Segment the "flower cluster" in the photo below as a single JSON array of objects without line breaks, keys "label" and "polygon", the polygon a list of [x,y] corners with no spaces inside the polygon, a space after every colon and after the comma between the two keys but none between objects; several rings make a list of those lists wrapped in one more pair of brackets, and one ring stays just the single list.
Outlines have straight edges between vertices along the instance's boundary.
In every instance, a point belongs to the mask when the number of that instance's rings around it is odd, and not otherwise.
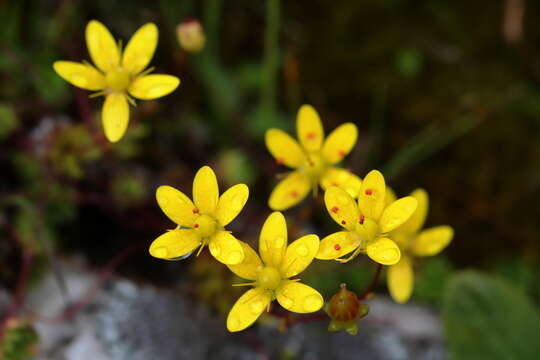
[{"label": "flower cluster", "polygon": [[[167,260],[181,259],[196,251],[198,255],[207,245],[212,256],[235,274],[249,281],[235,286],[253,286],[235,302],[227,318],[227,329],[232,332],[240,331],[252,325],[265,310],[269,311],[271,302],[275,299],[283,308],[296,313],[318,312],[324,305],[324,299],[318,291],[300,282],[296,276],[306,269],[315,259],[348,262],[363,253],[378,264],[378,275],[383,264],[389,266],[387,281],[391,296],[398,302],[408,301],[413,289],[413,262],[415,258],[434,255],[446,247],[453,237],[453,229],[447,225],[421,230],[427,216],[428,196],[424,190],[416,190],[409,196],[397,199],[379,171],[373,169],[362,179],[348,170],[336,166],[351,152],[357,141],[358,130],[354,123],[341,124],[325,138],[323,127],[317,111],[311,105],[302,105],[296,117],[297,141],[282,130],[269,128],[265,136],[266,147],[278,163],[292,169],[276,186],[269,197],[268,206],[275,211],[266,219],[259,236],[258,253],[248,244],[238,239],[224,228],[238,216],[248,200],[249,190],[245,184],[234,185],[220,195],[217,177],[210,167],[202,166],[193,179],[192,199],[172,186],[160,186],[156,192],[157,202],[164,214],[177,225],[155,239],[150,245],[149,252],[154,257]],[[132,97],[143,100],[159,98],[174,91],[180,82],[176,76],[159,74],[148,75],[154,68],[146,69],[157,47],[158,31],[154,24],[149,23],[138,29],[124,49],[101,22],[91,20],[86,27],[87,48],[96,67],[86,62],[56,61],[53,66],[60,76],[75,86],[97,92],[92,96],[105,95],[102,120],[105,135],[112,143],[120,140],[126,131],[129,118],[129,103],[136,104]],[[315,198],[321,186],[324,191],[324,202],[329,215],[342,229],[323,238],[313,234],[303,236],[289,244],[286,220],[281,212],[298,204],[311,192]],[[356,320],[367,314],[368,309],[357,296],[343,286],[324,308],[332,319],[328,330],[335,331],[343,328],[353,335],[357,332]],[[200,24],[190,21],[178,27],[179,42],[186,51],[197,52],[204,47],[205,38]]]}]

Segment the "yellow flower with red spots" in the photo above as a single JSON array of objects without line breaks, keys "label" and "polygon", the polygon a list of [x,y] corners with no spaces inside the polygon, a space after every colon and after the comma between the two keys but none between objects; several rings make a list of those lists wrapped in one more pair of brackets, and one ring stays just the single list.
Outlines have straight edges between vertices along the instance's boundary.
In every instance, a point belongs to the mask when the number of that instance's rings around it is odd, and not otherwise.
[{"label": "yellow flower with red spots", "polygon": [[[329,187],[325,193],[325,204],[330,215],[344,230],[325,237],[321,242],[317,258],[327,260],[332,259],[344,262],[348,262],[361,253],[366,253],[373,260],[383,265],[392,265],[399,262],[401,255],[399,247],[392,239],[390,233],[408,220],[416,210],[417,201],[414,197],[408,196],[386,204],[385,200],[387,192],[384,177],[378,170],[372,170],[363,180],[359,191],[358,203],[345,191],[338,187]],[[350,256],[346,258],[342,257],[352,252]]]},{"label": "yellow flower with red spots", "polygon": [[241,242],[228,231],[224,229],[242,210],[249,196],[249,188],[243,184],[238,184],[231,187],[220,196],[217,180],[214,172],[210,167],[204,166],[196,173],[193,184],[193,202],[181,192],[170,186],[160,186],[156,192],[156,198],[160,207],[167,217],[177,224],[177,228],[169,231],[155,239],[148,250],[153,257],[170,260],[179,258],[199,248],[198,255],[207,244],[211,254],[219,261],[225,264],[240,264],[244,259],[244,250]]},{"label": "yellow flower with red spots", "polygon": [[387,275],[387,282],[390,293],[392,297],[396,302],[401,303],[407,302],[413,292],[414,282],[413,263],[415,257],[423,257],[436,255],[446,248],[453,238],[454,230],[449,226],[438,226],[422,230],[427,215],[429,204],[428,193],[422,189],[417,189],[411,193],[411,197],[415,198],[418,203],[418,207],[409,220],[392,232],[391,235],[398,245],[401,250],[402,256],[400,261],[396,264],[389,267]]},{"label": "yellow flower with red spots", "polygon": [[268,149],[278,163],[293,169],[275,188],[269,197],[269,207],[275,210],[285,210],[297,204],[304,199],[311,189],[315,195],[319,185],[324,189],[330,186],[338,186],[346,190],[351,196],[356,197],[361,183],[360,179],[349,171],[333,166],[338,163],[352,150],[357,140],[357,126],[352,123],[346,123],[339,126],[325,139],[324,132],[319,116],[315,109],[309,105],[304,105],[298,110],[296,124],[299,143],[286,133],[278,129],[270,129],[266,132],[265,141]]},{"label": "yellow flower with red spots", "polygon": [[287,245],[287,227],[285,217],[279,212],[274,212],[267,219],[262,227],[259,239],[259,245],[260,257],[249,245],[242,243],[246,260],[237,265],[228,265],[229,269],[242,278],[253,281],[245,284],[235,284],[241,286],[254,286],[238,299],[230,311],[227,320],[227,329],[232,332],[241,331],[253,324],[265,309],[269,310],[270,302],[276,299],[283,308],[296,313],[309,313],[317,311],[323,306],[324,300],[319,292],[307,285],[300,283],[298,279],[290,279],[305,270],[313,260],[319,248],[319,239],[317,235],[306,235]]},{"label": "yellow flower with red spots", "polygon": [[86,41],[89,53],[96,67],[86,62],[56,61],[53,65],[54,69],[63,79],[80,88],[99,92],[91,96],[105,95],[105,100],[102,111],[102,122],[105,135],[109,141],[115,142],[121,139],[127,128],[129,120],[129,107],[128,102],[134,106],[135,102],[130,96],[143,100],[155,99],[167,95],[176,89],[180,82],[178,78],[170,75],[158,74],[148,75],[154,68],[143,71],[147,66],[152,58],[156,48],[158,39],[158,30],[155,24],[151,23],[146,24],[139,28],[127,44],[123,52],[103,23],[91,19],[86,28]]}]

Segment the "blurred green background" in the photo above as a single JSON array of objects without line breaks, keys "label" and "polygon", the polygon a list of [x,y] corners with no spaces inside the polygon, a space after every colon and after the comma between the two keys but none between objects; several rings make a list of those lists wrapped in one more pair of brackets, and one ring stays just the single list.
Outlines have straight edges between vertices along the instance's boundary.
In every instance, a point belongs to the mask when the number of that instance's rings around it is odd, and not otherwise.
[{"label": "blurred green background", "polygon": [[[425,260],[419,271],[413,301],[441,307],[446,282],[460,270],[473,268],[510,283],[537,306],[540,298],[540,60],[540,2],[515,0],[479,1],[456,0],[410,1],[405,0],[325,1],[190,1],[5,1],[0,1],[0,284],[9,289],[15,289],[24,248],[38,259],[32,269],[35,278],[60,259],[81,255],[92,267],[99,268],[127,250],[131,256],[116,268],[120,274],[167,287],[183,278],[197,295],[225,314],[240,292],[229,287],[233,276],[209,259],[164,262],[150,257],[145,250],[152,240],[172,225],[160,211],[153,196],[157,185],[169,184],[189,194],[194,173],[206,163],[215,169],[222,189],[242,181],[251,188],[248,204],[231,228],[238,238],[255,245],[260,227],[270,211],[265,204],[281,169],[264,147],[264,130],[274,126],[293,133],[296,110],[306,102],[319,111],[327,134],[346,120],[359,126],[359,142],[344,164],[362,177],[371,169],[380,169],[400,197],[421,186],[431,194],[427,226],[446,224],[454,226],[456,237],[442,255]],[[57,60],[89,60],[84,39],[85,24],[97,18],[125,43],[137,28],[147,22],[156,22],[160,31],[158,47],[152,63],[157,71],[178,76],[183,82],[173,94],[157,100],[140,102],[132,111],[127,135],[116,145],[105,142],[99,121],[102,98],[88,99],[88,92],[74,88],[54,73],[52,63]],[[358,260],[345,266],[316,262],[303,277],[329,297],[343,281],[359,293],[370,281],[374,264]],[[311,231],[324,237],[337,229],[324,210],[322,199],[309,199],[285,213],[292,239]],[[175,36],[176,26],[188,17],[201,20],[208,40],[203,51],[194,55],[181,49]],[[226,291],[231,297],[217,299],[213,294]],[[385,293],[383,281],[378,291]]]}]

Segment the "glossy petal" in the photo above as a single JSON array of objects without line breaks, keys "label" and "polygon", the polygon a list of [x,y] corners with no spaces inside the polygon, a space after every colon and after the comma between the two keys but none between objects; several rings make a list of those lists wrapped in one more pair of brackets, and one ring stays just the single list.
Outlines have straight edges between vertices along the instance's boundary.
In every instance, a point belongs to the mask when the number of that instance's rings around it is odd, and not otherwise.
[{"label": "glossy petal", "polygon": [[109,141],[116,142],[122,138],[127,128],[129,120],[129,106],[126,97],[123,93],[113,93],[106,96],[102,111],[102,123],[105,135]]},{"label": "glossy petal", "polygon": [[384,209],[386,189],[384,177],[378,170],[371,170],[366,176],[362,182],[358,199],[359,208],[362,214],[367,217],[377,220],[379,219]]},{"label": "glossy petal", "polygon": [[357,139],[357,133],[358,133],[356,125],[352,123],[346,123],[341,125],[329,134],[325,141],[322,149],[322,153],[325,159],[328,163],[333,164],[340,162],[352,149],[356,143]]},{"label": "glossy petal", "polygon": [[195,204],[201,213],[210,215],[213,214],[217,207],[219,196],[219,190],[216,176],[213,170],[209,166],[204,166],[199,169],[195,176],[193,184],[193,199]]},{"label": "glossy petal", "polygon": [[354,230],[359,220],[359,215],[358,206],[352,197],[344,190],[336,186],[332,186],[327,189],[324,196],[326,208],[331,217],[341,226],[349,230]]},{"label": "glossy petal", "polygon": [[262,227],[259,239],[259,252],[264,263],[268,266],[278,267],[281,263],[286,251],[288,238],[286,221],[281,212],[273,212],[266,220]]},{"label": "glossy petal", "polygon": [[153,257],[164,259],[174,259],[186,255],[201,245],[201,238],[195,230],[189,229],[175,229],[167,232],[160,236],[152,242],[149,251]]},{"label": "glossy petal", "polygon": [[335,167],[329,167],[322,176],[320,181],[321,187],[325,190],[331,186],[336,186],[341,188],[348,192],[351,197],[356,198],[360,190],[361,184],[362,182],[360,178],[348,170]]},{"label": "glossy petal", "polygon": [[259,272],[263,267],[261,260],[256,252],[249,245],[245,243],[240,241],[244,254],[244,261],[238,264],[234,265],[226,265],[230,270],[238,276],[244,279],[252,280],[256,280]]},{"label": "glossy petal", "polygon": [[411,196],[416,199],[418,204],[416,209],[412,216],[402,225],[397,230],[397,231],[411,234],[419,231],[424,225],[428,210],[429,202],[428,195],[426,191],[422,189],[417,189],[411,193]]},{"label": "glossy petal", "polygon": [[122,66],[133,74],[136,74],[140,72],[148,65],[152,58],[156,48],[158,40],[158,29],[156,25],[152,23],[147,23],[138,29],[131,38],[125,48],[122,58]]},{"label": "glossy petal", "polygon": [[89,53],[95,65],[104,72],[106,72],[118,66],[120,62],[120,51],[114,39],[108,29],[100,22],[92,19],[87,25],[86,30],[86,42]]},{"label": "glossy petal", "polygon": [[105,86],[105,77],[96,69],[92,65],[67,61],[57,61],[52,65],[57,74],[73,85],[88,90],[102,90]]},{"label": "glossy petal", "polygon": [[131,95],[139,99],[146,100],[156,99],[167,95],[175,90],[181,82],[177,77],[171,75],[157,74],[148,75],[137,77],[130,85],[128,90]]},{"label": "glossy petal", "polygon": [[216,211],[216,218],[221,226],[225,226],[235,219],[239,213],[240,213],[247,201],[249,196],[249,188],[244,184],[238,184],[233,186],[223,193],[219,199]]},{"label": "glossy petal", "polygon": [[379,223],[380,223],[381,232],[386,233],[391,231],[395,229],[407,221],[412,215],[415,211],[417,207],[417,200],[411,196],[408,196],[397,200],[391,204],[386,208],[381,216]]},{"label": "glossy petal", "polygon": [[414,277],[411,263],[409,258],[404,255],[398,263],[389,267],[387,275],[387,281],[390,294],[394,301],[401,303],[407,302],[411,296],[414,284]]},{"label": "glossy petal", "polygon": [[293,242],[287,247],[284,258],[281,265],[280,271],[283,276],[287,278],[295,276],[305,270],[313,260],[318,251],[320,242],[318,235],[306,235]]},{"label": "glossy petal", "polygon": [[311,287],[299,282],[287,280],[276,290],[276,297],[281,306],[290,311],[298,313],[310,313],[315,312],[321,309],[324,303],[324,301],[320,293]]},{"label": "glossy petal", "polygon": [[243,261],[245,257],[243,247],[240,241],[233,236],[230,232],[226,231],[220,231],[212,237],[209,243],[209,249],[212,255],[220,262],[226,265],[235,265],[239,264]]},{"label": "glossy petal", "polygon": [[308,176],[298,170],[291,173],[284,179],[278,183],[272,192],[269,199],[269,207],[273,210],[285,210],[297,204],[304,199],[311,189],[311,184]]},{"label": "glossy petal", "polygon": [[413,240],[413,253],[417,256],[430,256],[435,255],[442,251],[452,240],[454,233],[453,229],[449,226],[439,226],[430,228],[423,231]]},{"label": "glossy petal", "polygon": [[367,249],[367,253],[370,258],[375,261],[383,265],[394,265],[400,260],[401,254],[399,247],[391,240],[387,238],[378,238],[368,244]]},{"label": "glossy petal", "polygon": [[235,332],[243,330],[252,325],[266,308],[271,301],[271,292],[261,288],[254,288],[249,290],[239,298],[230,311],[227,320],[227,329],[231,332]]},{"label": "glossy petal", "polygon": [[265,135],[265,142],[268,149],[277,162],[292,168],[296,168],[302,165],[306,156],[303,151],[296,141],[286,133],[278,129],[269,129]]},{"label": "glossy petal", "polygon": [[315,151],[320,149],[324,139],[324,132],[321,121],[317,112],[311,105],[302,105],[299,110],[297,116],[297,136],[302,146],[308,151]]},{"label": "glossy petal", "polygon": [[333,260],[341,257],[348,254],[354,250],[359,246],[359,241],[357,241],[351,232],[347,231],[342,231],[329,235],[321,240],[318,252],[316,256],[317,259],[326,260]]},{"label": "glossy petal", "polygon": [[190,199],[184,194],[178,190],[170,186],[160,186],[156,191],[156,199],[161,209],[169,219],[179,225],[187,227],[191,227],[198,216],[198,210]]}]

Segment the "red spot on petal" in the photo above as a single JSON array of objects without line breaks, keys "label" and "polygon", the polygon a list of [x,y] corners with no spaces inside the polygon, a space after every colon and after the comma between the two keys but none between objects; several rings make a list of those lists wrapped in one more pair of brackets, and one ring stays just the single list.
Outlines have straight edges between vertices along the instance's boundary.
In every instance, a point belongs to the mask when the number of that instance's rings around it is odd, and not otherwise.
[{"label": "red spot on petal", "polygon": [[297,191],[293,191],[290,193],[290,197],[291,196],[295,198],[299,197],[299,193]]},{"label": "red spot on petal", "polygon": [[362,215],[360,215],[359,219],[359,223],[362,224],[364,223],[365,217]]},{"label": "red spot on petal", "polygon": [[368,196],[373,194],[373,189],[366,189],[365,192],[366,196],[367,194]]},{"label": "red spot on petal", "polygon": [[345,219],[344,221],[343,219],[341,222],[342,225],[345,225],[346,223]]},{"label": "red spot on petal", "polygon": [[276,163],[279,165],[283,165],[284,163],[284,159],[281,157],[280,157],[276,159]]},{"label": "red spot on petal", "polygon": [[332,181],[331,186],[339,186],[339,184],[335,182],[333,182]]},{"label": "red spot on petal", "polygon": [[341,247],[339,244],[335,244],[334,247],[335,250],[338,251],[342,248]]},{"label": "red spot on petal", "polygon": [[316,133],[314,132],[308,132],[306,135],[307,138],[311,140],[315,139],[316,137]]},{"label": "red spot on petal", "polygon": [[336,213],[340,210],[339,209],[337,206],[333,206],[335,207],[332,207],[331,211],[334,213]]},{"label": "red spot on petal", "polygon": [[194,224],[194,228],[198,228],[199,226],[199,224]]},{"label": "red spot on petal", "polygon": [[198,214],[199,213],[199,209],[197,208],[195,208],[192,210],[193,214]]},{"label": "red spot on petal", "polygon": [[343,150],[339,150],[338,153],[341,157],[344,157],[346,154],[347,153]]}]

